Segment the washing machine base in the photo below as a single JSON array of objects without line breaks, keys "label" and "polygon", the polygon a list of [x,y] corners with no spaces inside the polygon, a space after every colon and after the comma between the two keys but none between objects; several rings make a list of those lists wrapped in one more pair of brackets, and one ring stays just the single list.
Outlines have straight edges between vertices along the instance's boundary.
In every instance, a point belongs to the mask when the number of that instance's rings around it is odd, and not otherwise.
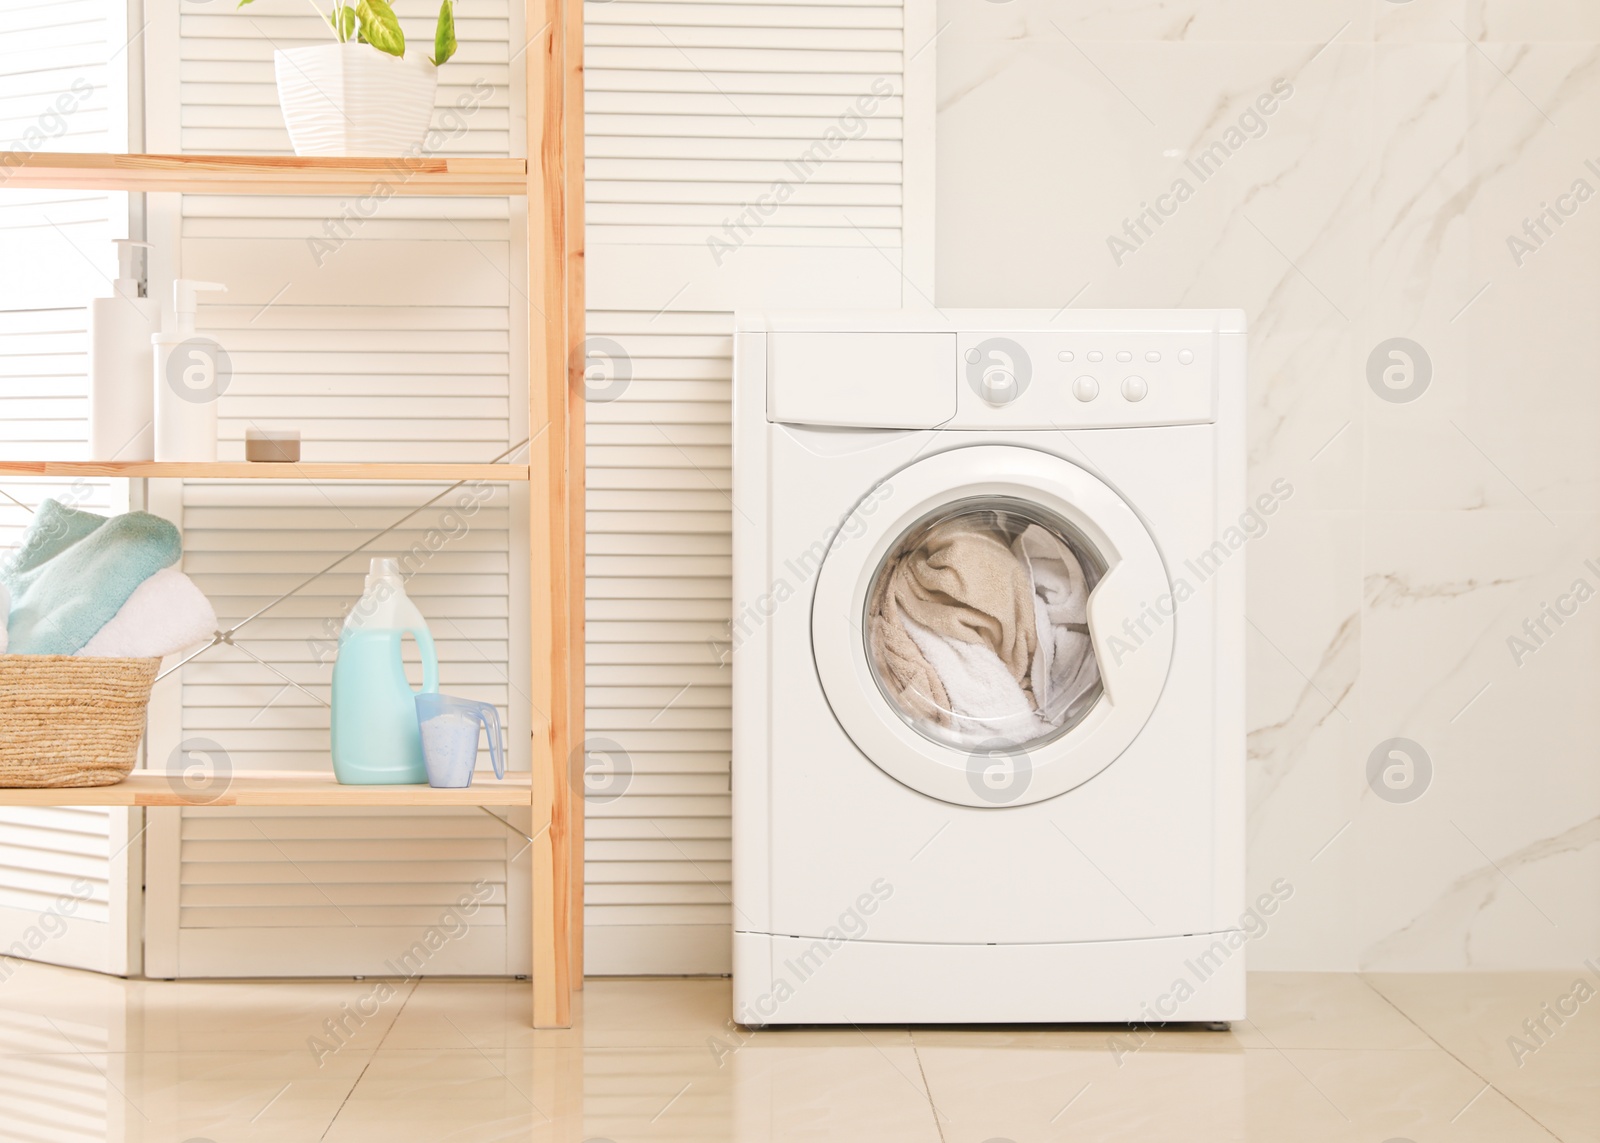
[{"label": "washing machine base", "polygon": [[1108,1023],[1219,1022],[1245,1018],[1245,933],[1234,930],[1167,938],[1050,944],[961,945],[839,940],[734,932],[734,1020],[750,1026],[795,1024]]}]

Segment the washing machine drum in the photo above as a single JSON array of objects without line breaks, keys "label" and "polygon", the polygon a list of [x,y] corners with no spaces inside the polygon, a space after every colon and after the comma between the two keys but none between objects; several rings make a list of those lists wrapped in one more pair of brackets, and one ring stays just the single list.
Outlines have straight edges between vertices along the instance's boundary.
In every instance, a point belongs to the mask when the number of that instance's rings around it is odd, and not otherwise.
[{"label": "washing machine drum", "polygon": [[836,534],[818,574],[811,636],[820,680],[838,721],[867,758],[895,779],[934,798],[980,808],[1012,807],[1055,797],[1091,778],[1122,755],[1149,720],[1165,684],[1173,652],[1175,600],[1155,542],[1129,505],[1104,482],[1063,458],[1021,447],[981,446],[955,449],[916,461],[866,493]]}]

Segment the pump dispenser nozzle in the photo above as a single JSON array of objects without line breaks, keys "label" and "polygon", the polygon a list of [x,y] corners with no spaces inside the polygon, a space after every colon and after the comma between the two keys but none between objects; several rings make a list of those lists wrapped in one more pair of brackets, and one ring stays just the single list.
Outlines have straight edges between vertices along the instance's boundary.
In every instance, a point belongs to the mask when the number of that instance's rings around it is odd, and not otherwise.
[{"label": "pump dispenser nozzle", "polygon": [[117,250],[119,271],[115,286],[117,292],[129,297],[147,297],[145,275],[139,271],[139,249],[148,250],[152,248],[150,243],[130,238],[119,238],[113,240]]},{"label": "pump dispenser nozzle", "polygon": [[219,283],[179,278],[174,281],[174,312],[177,328],[175,332],[181,336],[192,335],[195,331],[195,316],[198,302],[197,294],[202,291],[212,291],[227,292],[227,287]]}]

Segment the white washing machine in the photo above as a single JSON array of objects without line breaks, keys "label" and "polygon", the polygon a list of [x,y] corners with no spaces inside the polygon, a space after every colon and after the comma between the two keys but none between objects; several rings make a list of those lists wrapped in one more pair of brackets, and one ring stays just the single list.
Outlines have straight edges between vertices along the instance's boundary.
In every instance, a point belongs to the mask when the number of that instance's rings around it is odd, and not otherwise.
[{"label": "white washing machine", "polygon": [[1245,323],[1239,310],[897,313],[742,313],[735,322],[733,715],[734,1016],[743,1024],[1226,1021],[1244,1016],[1244,543],[1276,506],[1277,491],[1245,503]]}]

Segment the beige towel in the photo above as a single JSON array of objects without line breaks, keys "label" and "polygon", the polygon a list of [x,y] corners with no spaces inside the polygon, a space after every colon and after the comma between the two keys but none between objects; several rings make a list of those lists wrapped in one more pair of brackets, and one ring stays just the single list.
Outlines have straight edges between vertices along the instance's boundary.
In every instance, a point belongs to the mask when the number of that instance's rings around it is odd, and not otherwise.
[{"label": "beige towel", "polygon": [[891,696],[905,712],[943,726],[950,724],[950,703],[943,684],[904,626],[900,610],[890,589],[898,577],[907,556],[901,554],[880,576],[875,595],[869,607],[869,645],[878,675],[891,691]]},{"label": "beige towel", "polygon": [[960,641],[987,644],[1021,684],[1026,682],[1037,640],[1030,576],[1000,535],[958,518],[932,528],[917,549],[909,555],[892,590],[905,614],[935,634]]},{"label": "beige towel", "polygon": [[949,701],[944,685],[899,620],[902,615],[936,635],[953,641],[982,644],[991,649],[1032,700],[1029,675],[1037,644],[1032,584],[1028,573],[999,534],[957,518],[933,527],[914,550],[905,554],[880,577],[879,590],[869,611],[874,657],[881,675],[909,711],[949,726]]}]

